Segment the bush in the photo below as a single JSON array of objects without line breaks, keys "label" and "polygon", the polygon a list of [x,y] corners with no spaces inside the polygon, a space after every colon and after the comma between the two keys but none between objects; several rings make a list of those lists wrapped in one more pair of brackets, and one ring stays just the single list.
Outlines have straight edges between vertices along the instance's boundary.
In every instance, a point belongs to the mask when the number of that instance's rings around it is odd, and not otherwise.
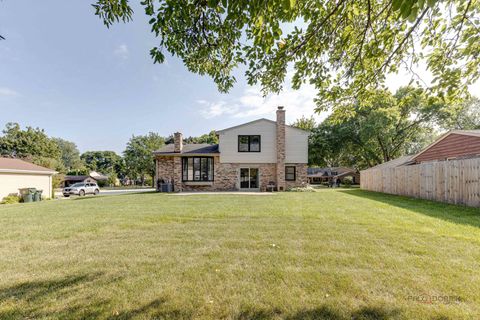
[{"label": "bush", "polygon": [[310,186],[304,186],[302,187],[293,187],[286,190],[289,192],[316,192],[314,188]]},{"label": "bush", "polygon": [[65,175],[61,174],[57,174],[53,176],[52,181],[52,188],[55,189],[61,188],[62,186],[63,180],[64,182]]},{"label": "bush", "polygon": [[22,198],[15,194],[11,194],[5,197],[4,197],[0,203],[1,204],[10,204],[19,203],[21,199]]},{"label": "bush", "polygon": [[153,185],[153,181],[152,177],[146,177],[144,181],[144,185],[147,186],[151,186]]},{"label": "bush", "polygon": [[97,180],[97,185],[102,188],[108,185],[108,181],[106,180],[99,180],[98,182]]},{"label": "bush", "polygon": [[348,188],[352,186],[353,185],[353,181],[352,177],[346,177],[343,181],[344,186]]}]

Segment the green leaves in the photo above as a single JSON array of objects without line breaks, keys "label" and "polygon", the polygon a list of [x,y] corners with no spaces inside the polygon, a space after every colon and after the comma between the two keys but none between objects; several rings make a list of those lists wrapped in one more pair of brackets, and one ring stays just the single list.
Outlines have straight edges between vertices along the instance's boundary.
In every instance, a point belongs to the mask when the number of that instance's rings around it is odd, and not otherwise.
[{"label": "green leaves", "polygon": [[296,1],[297,0],[281,0],[282,2],[283,8],[285,11],[289,11],[291,10],[295,7]]},{"label": "green leaves", "polygon": [[[180,0],[143,0],[142,4],[149,19],[152,32],[158,37],[158,46],[149,51],[155,63],[163,63],[167,53],[179,58],[191,72],[211,77],[221,92],[226,92],[232,88],[236,80],[233,75],[235,68],[245,68],[246,81],[252,85],[259,84],[265,94],[281,91],[289,66],[293,67],[293,87],[298,88],[305,83],[311,83],[317,90],[319,96],[316,100],[318,113],[329,109],[342,109],[345,114],[352,113],[346,108],[354,99],[365,98],[374,90],[385,85],[386,76],[391,73],[415,70],[415,63],[426,63],[435,80],[429,89],[446,99],[451,100],[465,97],[467,86],[479,78],[480,52],[478,29],[480,10],[478,3],[467,0],[443,0],[440,7],[440,0],[372,0],[368,1],[264,0]],[[95,5],[96,13],[108,25],[116,21],[129,19],[132,13],[127,0],[98,0]],[[413,73],[414,80],[419,81]]]},{"label": "green leaves", "polygon": [[[419,11],[424,9],[425,4],[425,0],[392,0],[392,7],[393,11],[398,12],[403,19],[407,19],[411,22],[415,21],[418,15]],[[435,0],[429,0],[427,5],[431,8],[434,7],[437,1]]]}]

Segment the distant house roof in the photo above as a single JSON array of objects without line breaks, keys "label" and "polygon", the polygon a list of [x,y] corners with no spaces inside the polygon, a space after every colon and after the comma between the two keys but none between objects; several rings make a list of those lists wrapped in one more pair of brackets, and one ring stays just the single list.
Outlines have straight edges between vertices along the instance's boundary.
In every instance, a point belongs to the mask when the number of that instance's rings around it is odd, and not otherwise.
[{"label": "distant house roof", "polygon": [[[224,129],[214,131],[218,134],[220,134],[230,130],[238,128],[244,126],[259,122],[264,121],[276,124],[276,121],[270,120],[265,118],[261,118],[249,122],[226,128]],[[306,133],[310,133],[308,131],[295,127],[287,125],[285,126],[287,127],[302,131]]]},{"label": "distant house roof", "polygon": [[104,181],[108,180],[108,176],[102,174],[95,171],[91,171],[89,175],[91,177],[98,181],[99,181],[106,180]]},{"label": "distant house roof", "polygon": [[307,177],[327,177],[340,176],[348,173],[357,173],[356,169],[352,168],[344,167],[331,167],[319,168],[313,167],[315,168],[307,168]]},{"label": "distant house roof", "polygon": [[108,177],[102,174],[93,171],[88,175],[68,175],[64,176],[64,181],[68,181],[72,182],[77,181],[83,181],[88,178],[91,178],[97,181],[103,181],[108,180]]},{"label": "distant house roof", "polygon": [[88,178],[90,178],[90,176],[86,175],[68,175],[64,176],[64,181],[83,181]]},{"label": "distant house roof", "polygon": [[191,154],[189,155],[198,154],[219,154],[218,144],[184,144],[181,153],[174,152],[174,144],[168,144],[153,153],[155,155],[186,155]]},{"label": "distant house roof", "polygon": [[0,157],[0,172],[17,173],[31,173],[48,175],[52,175],[58,172],[48,168],[42,167],[29,162],[18,159]]},{"label": "distant house roof", "polygon": [[416,156],[416,154],[412,154],[414,155],[410,155],[402,156],[398,158],[392,160],[367,169],[366,170],[376,169],[380,169],[393,168],[413,163],[413,160]]}]

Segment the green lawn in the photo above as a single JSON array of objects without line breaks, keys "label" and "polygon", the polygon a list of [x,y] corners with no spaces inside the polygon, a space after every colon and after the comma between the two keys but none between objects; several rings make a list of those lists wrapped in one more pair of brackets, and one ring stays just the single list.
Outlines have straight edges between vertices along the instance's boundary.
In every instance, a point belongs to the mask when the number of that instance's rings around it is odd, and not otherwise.
[{"label": "green lawn", "polygon": [[[0,319],[192,319],[478,319],[480,312],[480,210],[355,190],[323,189],[313,193],[281,193],[268,196],[226,195],[206,195],[184,196],[149,193],[0,206]],[[431,300],[426,303],[415,299]]]}]

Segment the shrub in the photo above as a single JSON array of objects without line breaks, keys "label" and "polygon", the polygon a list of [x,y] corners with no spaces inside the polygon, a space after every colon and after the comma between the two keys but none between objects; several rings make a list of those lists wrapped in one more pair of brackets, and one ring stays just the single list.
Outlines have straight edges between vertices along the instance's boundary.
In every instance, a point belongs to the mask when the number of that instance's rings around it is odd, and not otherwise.
[{"label": "shrub", "polygon": [[0,203],[1,204],[10,204],[19,203],[21,199],[22,198],[15,194],[11,194],[5,197],[4,197]]},{"label": "shrub", "polygon": [[304,186],[300,187],[293,187],[286,190],[289,192],[315,192],[315,189],[313,187],[309,186]]}]

